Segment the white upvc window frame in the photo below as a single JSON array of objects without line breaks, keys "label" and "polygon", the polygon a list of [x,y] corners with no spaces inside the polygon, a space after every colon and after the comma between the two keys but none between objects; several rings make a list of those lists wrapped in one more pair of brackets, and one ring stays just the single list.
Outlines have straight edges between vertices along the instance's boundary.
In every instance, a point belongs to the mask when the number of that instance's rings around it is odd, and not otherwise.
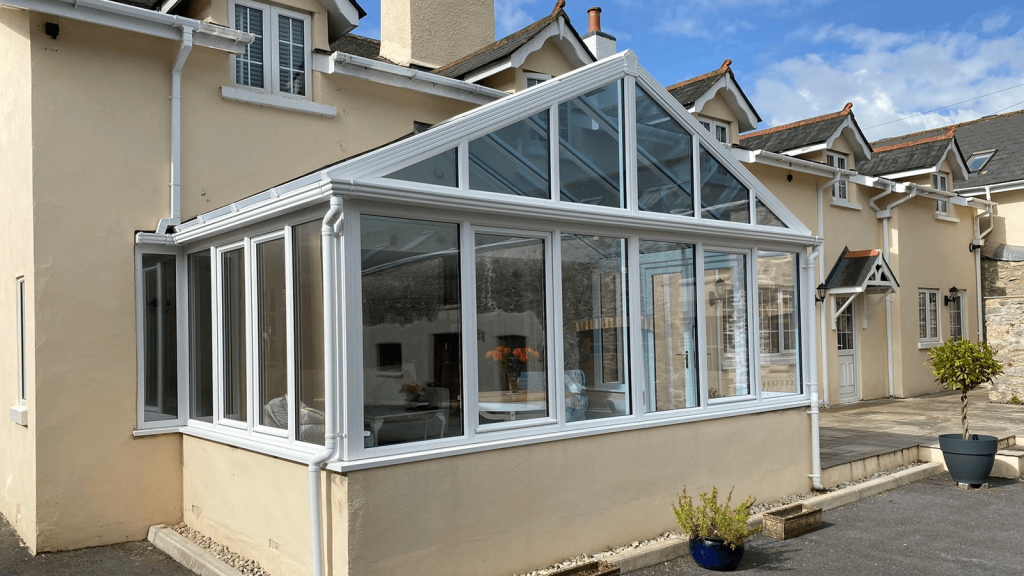
[{"label": "white upvc window frame", "polygon": [[[264,86],[258,87],[238,83],[235,75],[236,55],[231,56],[231,66],[232,86],[245,90],[298,100],[312,100],[312,68],[311,15],[268,4],[246,0],[229,0],[228,8],[231,27],[235,29],[235,6],[239,5],[262,11],[263,17],[263,39],[264,43],[263,58]],[[281,16],[303,21],[304,45],[304,94],[296,94],[281,90],[279,57],[280,51],[280,40],[277,20]]]},{"label": "white upvc window frame", "polygon": [[[850,201],[847,181],[841,178],[832,185],[832,199],[839,202],[848,202]],[[830,167],[837,168],[841,170],[847,170],[848,163],[848,159],[845,154],[834,152],[826,152],[826,164]]]},{"label": "white upvc window frame", "polygon": [[523,76],[524,88],[529,88],[547,81],[553,77],[549,74],[530,72],[523,72]]},{"label": "white upvc window frame", "polygon": [[[757,257],[757,248],[737,248],[702,242],[698,270],[698,283],[703,286],[705,282],[706,252],[712,252],[744,256],[745,261],[746,319],[746,332],[745,336],[747,371],[747,394],[728,397],[710,398],[708,391],[710,386],[706,344],[707,324],[710,320],[704,315],[702,331],[700,317],[698,321],[698,336],[704,334],[704,345],[701,349],[700,358],[706,360],[701,363],[700,378],[702,402],[709,406],[759,400],[758,380],[759,364],[759,331],[756,275]],[[735,354],[737,337],[734,325],[731,330],[733,337],[733,346],[729,351],[722,354],[727,361],[721,362],[720,369],[727,367],[735,367],[736,358]],[[704,294],[698,304],[698,308],[705,308],[708,296]],[[725,336],[724,326],[719,336]],[[737,309],[733,306],[733,316]]]},{"label": "white upvc window frame", "polygon": [[18,399],[21,406],[25,406],[27,399],[26,335],[26,289],[25,276],[16,278],[16,312],[18,368],[17,372],[18,376],[17,384],[18,386]]},{"label": "white upvc window frame", "polygon": [[[726,146],[730,146],[730,136],[729,125],[730,124],[707,118],[700,118],[698,120],[703,127],[711,134],[713,140],[718,142]],[[720,136],[724,136],[724,140],[720,137]]]},{"label": "white upvc window frame", "polygon": [[[247,256],[247,273],[250,277],[248,299],[250,311],[247,321],[252,357],[249,361],[252,379],[249,383],[248,397],[251,428],[255,433],[275,436],[287,439],[294,436],[296,421],[294,314],[294,286],[292,231],[291,226],[286,226],[281,230],[250,238]],[[275,240],[283,240],[285,253],[285,301],[287,362],[286,360],[288,423],[287,429],[260,424],[263,405],[260,396],[262,392],[259,377],[259,368],[263,361],[259,343],[261,339],[259,320],[260,298],[260,282],[258,264],[258,249],[260,245]]]},{"label": "white upvc window frame", "polygon": [[[950,312],[949,321],[949,332],[950,338],[959,340],[967,338],[967,310],[965,297],[966,293],[964,290],[960,290],[955,300],[958,307],[957,322],[954,322],[954,309],[948,306]],[[960,335],[954,334],[954,327],[959,323]]]},{"label": "white upvc window frame", "polygon": [[[982,171],[997,151],[996,149],[990,149],[992,150],[979,151],[972,154],[966,162],[969,172],[974,173]],[[981,162],[977,167],[972,169],[970,166],[977,159],[981,160]]]},{"label": "white upvc window frame", "polygon": [[[942,173],[931,174],[932,187],[938,190],[944,191],[948,191],[948,178],[946,174]],[[936,202],[936,214],[940,216],[949,216],[949,200],[937,199]]]},{"label": "white upvc window frame", "polygon": [[[137,430],[144,430],[171,428],[183,425],[188,418],[188,385],[187,342],[182,337],[182,330],[187,328],[187,313],[183,306],[186,301],[185,286],[181,281],[185,272],[184,258],[181,249],[171,246],[136,245],[134,258],[137,367]],[[145,360],[145,282],[143,266],[143,255],[155,255],[175,255],[176,290],[175,288],[176,310],[177,388],[178,411],[177,417],[146,421],[145,384],[146,365]]]},{"label": "white upvc window frame", "polygon": [[[939,309],[941,296],[938,289],[919,288],[918,291],[918,320],[919,348],[926,348],[936,346],[941,343],[941,316]],[[926,335],[922,337],[920,333],[921,295],[925,296],[924,306],[925,318]],[[931,334],[931,321],[934,320],[935,328],[934,335]],[[934,308],[931,302],[934,296]]]}]

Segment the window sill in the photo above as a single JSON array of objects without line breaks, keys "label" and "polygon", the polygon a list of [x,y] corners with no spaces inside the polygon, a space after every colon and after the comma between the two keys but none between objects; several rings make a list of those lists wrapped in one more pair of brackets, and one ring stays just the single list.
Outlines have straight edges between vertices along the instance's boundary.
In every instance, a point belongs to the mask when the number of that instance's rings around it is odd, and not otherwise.
[{"label": "window sill", "polygon": [[951,222],[957,223],[961,220],[959,218],[953,217],[947,215],[939,214],[934,214],[933,216],[935,220]]},{"label": "window sill", "polygon": [[26,406],[22,405],[17,405],[12,407],[11,406],[9,414],[11,421],[21,426],[28,427],[28,410]]},{"label": "window sill", "polygon": [[335,107],[310,101],[263,93],[234,87],[222,86],[222,98],[230,100],[300,112],[333,118],[338,114]]},{"label": "window sill", "polygon": [[928,349],[939,347],[942,343],[938,341],[933,342],[921,342],[917,345],[919,350]]},{"label": "window sill", "polygon": [[859,211],[862,210],[862,206],[859,204],[851,203],[847,201],[842,200],[833,198],[830,203],[833,206]]},{"label": "window sill", "polygon": [[177,433],[181,432],[180,426],[176,426],[171,427],[153,428],[134,430],[132,434],[134,437],[143,437],[157,435],[163,435]]}]

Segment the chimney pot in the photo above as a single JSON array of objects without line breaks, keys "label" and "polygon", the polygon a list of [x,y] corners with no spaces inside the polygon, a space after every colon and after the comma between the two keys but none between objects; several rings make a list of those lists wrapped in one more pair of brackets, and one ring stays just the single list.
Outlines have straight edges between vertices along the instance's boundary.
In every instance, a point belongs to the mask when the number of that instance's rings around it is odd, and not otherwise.
[{"label": "chimney pot", "polygon": [[601,22],[600,15],[603,10],[599,7],[592,7],[588,9],[589,21],[589,32],[601,32]]}]

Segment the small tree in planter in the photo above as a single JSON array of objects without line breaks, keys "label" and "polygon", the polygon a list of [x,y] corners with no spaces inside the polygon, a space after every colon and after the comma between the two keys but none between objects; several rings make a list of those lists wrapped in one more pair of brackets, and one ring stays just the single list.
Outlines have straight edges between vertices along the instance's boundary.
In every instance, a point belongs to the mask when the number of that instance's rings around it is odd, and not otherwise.
[{"label": "small tree in planter", "polygon": [[994,357],[996,353],[986,342],[975,344],[965,339],[957,340],[950,339],[942,345],[929,351],[933,373],[943,388],[961,391],[961,434],[941,434],[939,440],[946,466],[954,480],[959,483],[975,486],[984,484],[993,466],[998,447],[998,437],[970,433],[968,419],[968,392],[987,382],[991,382],[994,377],[1003,373],[1003,367]]},{"label": "small tree in planter", "polygon": [[968,409],[968,400],[967,393],[984,383],[992,382],[994,377],[1003,373],[1003,367],[994,357],[996,353],[985,341],[975,344],[965,339],[956,340],[950,339],[940,346],[929,350],[930,361],[936,380],[943,388],[961,391],[961,419],[963,440],[969,440]]},{"label": "small tree in planter", "polygon": [[695,504],[694,499],[686,494],[685,486],[678,498],[678,506],[673,503],[673,509],[682,533],[690,538],[689,547],[694,561],[703,567],[715,570],[734,570],[738,565],[744,552],[744,541],[756,531],[747,525],[755,499],[751,496],[735,508],[731,506],[732,489],[730,491],[724,504],[718,502],[718,487],[713,487],[710,495],[705,492],[700,494],[700,505]]}]

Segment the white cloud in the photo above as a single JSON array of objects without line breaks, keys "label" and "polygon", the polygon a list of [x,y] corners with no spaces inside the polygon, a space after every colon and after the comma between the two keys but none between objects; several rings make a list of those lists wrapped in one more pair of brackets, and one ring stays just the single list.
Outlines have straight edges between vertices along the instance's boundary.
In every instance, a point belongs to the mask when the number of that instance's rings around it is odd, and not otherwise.
[{"label": "white cloud", "polygon": [[1003,13],[984,19],[982,22],[982,30],[986,33],[991,33],[999,30],[1005,27],[1009,22],[1011,18],[1010,14]]},{"label": "white cloud", "polygon": [[[854,26],[827,27],[826,40],[844,45],[844,52],[810,53],[771,64],[760,72],[750,96],[768,125],[777,125],[840,110],[846,102],[854,102],[854,111],[863,129],[941,107],[1024,83],[1024,61],[1018,57],[1024,50],[1024,33],[982,40],[968,33],[893,33]],[[1004,92],[867,131],[868,138],[872,140],[973,119],[1024,101],[1024,85]]]},{"label": "white cloud", "polygon": [[501,38],[524,27],[537,20],[527,12],[526,6],[533,4],[538,0],[495,0],[495,19],[496,37]]}]

